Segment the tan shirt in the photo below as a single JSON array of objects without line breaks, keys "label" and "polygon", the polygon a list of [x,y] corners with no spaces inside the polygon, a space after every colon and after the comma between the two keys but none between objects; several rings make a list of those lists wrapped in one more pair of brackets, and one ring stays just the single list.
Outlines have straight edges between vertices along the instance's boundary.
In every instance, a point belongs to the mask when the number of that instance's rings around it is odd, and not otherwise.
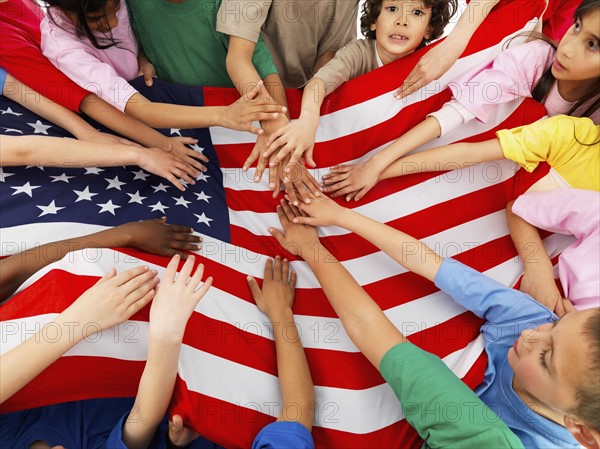
[{"label": "tan shirt", "polygon": [[226,34],[243,38],[256,43],[262,30],[262,36],[271,53],[273,61],[286,87],[302,87],[313,75],[312,71],[317,58],[329,51],[336,51],[356,37],[356,28],[359,0],[259,0],[255,1],[239,0],[223,0],[217,16],[217,31]]},{"label": "tan shirt", "polygon": [[358,39],[353,41],[337,52],[334,58],[317,72],[314,76],[325,82],[327,95],[336,90],[340,85],[349,80],[353,79],[378,68],[382,66],[382,62],[378,56],[375,45],[375,40],[367,39]]}]

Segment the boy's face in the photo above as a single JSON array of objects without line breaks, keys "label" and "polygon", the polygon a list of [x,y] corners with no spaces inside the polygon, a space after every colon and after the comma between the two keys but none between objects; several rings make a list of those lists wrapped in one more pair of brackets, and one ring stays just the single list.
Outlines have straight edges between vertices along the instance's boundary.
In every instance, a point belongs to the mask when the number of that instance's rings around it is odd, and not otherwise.
[{"label": "boy's face", "polygon": [[371,30],[376,32],[376,45],[379,56],[384,64],[392,62],[414,52],[424,39],[429,37],[429,23],[431,16],[431,8],[426,8],[422,2],[413,0],[383,0],[381,11],[375,23],[370,26]]},{"label": "boy's face", "polygon": [[581,334],[581,329],[583,325],[596,310],[592,309],[583,311],[567,313],[559,320],[553,323],[540,326],[536,329],[523,331],[513,347],[508,352],[508,363],[514,371],[513,386],[516,392],[522,391],[533,400],[565,415],[577,405],[575,387],[583,379],[590,366],[588,351],[589,342]]}]

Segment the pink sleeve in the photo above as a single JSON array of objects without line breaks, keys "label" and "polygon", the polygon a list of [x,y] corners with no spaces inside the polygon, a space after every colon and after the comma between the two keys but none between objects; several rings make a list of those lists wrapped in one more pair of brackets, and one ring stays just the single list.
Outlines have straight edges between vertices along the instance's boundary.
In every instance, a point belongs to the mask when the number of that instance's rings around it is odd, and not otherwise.
[{"label": "pink sleeve", "polygon": [[600,214],[600,192],[588,190],[571,189],[567,188],[541,192],[530,192],[519,197],[515,202],[512,208],[513,212],[534,226],[553,232],[575,236],[580,242],[600,228],[599,218]]},{"label": "pink sleeve", "polygon": [[553,48],[544,41],[538,40],[511,47],[501,53],[493,60],[477,67],[464,74],[449,84],[455,99],[473,114],[476,118],[485,123],[489,120],[497,104],[515,101],[520,97],[530,97],[533,88],[544,72],[552,63],[554,52]]},{"label": "pink sleeve", "polygon": [[138,91],[130,85],[128,81],[118,75],[117,71],[109,64],[99,60],[97,56],[74,36],[67,32],[60,30],[45,30],[42,26],[42,51],[49,60],[53,64],[79,86],[93,93],[123,112],[130,97]]}]

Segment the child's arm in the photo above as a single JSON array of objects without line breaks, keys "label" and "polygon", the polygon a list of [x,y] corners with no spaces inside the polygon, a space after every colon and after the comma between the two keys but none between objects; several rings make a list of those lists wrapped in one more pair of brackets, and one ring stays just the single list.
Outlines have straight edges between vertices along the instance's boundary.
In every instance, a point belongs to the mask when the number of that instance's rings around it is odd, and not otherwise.
[{"label": "child's arm", "polygon": [[299,159],[304,155],[308,164],[313,167],[316,165],[313,159],[313,151],[316,134],[320,120],[320,109],[327,94],[325,81],[317,77],[313,77],[304,88],[300,116],[297,120],[278,130],[270,136],[267,145],[271,151],[280,147],[279,153],[274,159],[276,163],[281,162],[287,155],[291,153],[291,158],[287,165],[288,169],[292,166],[298,163]]},{"label": "child's arm", "polygon": [[538,231],[534,226],[512,212],[514,201],[510,201],[506,208],[507,221],[511,237],[524,266],[524,272],[519,289],[528,294],[549,309],[555,311],[558,317],[565,313],[561,294],[555,284],[552,262],[545,249]]},{"label": "child's arm", "polygon": [[453,29],[443,42],[428,51],[419,61],[404,81],[402,85],[396,92],[394,97],[401,99],[415,92],[431,82],[443,76],[462,54],[473,34],[499,0],[481,0],[470,2]]},{"label": "child's arm", "polygon": [[187,322],[199,302],[211,286],[212,276],[202,283],[203,267],[201,263],[192,275],[195,260],[193,256],[189,257],[177,276],[177,268],[181,258],[176,254],[167,267],[162,282],[158,287],[150,311],[148,357],[140,382],[136,399],[131,412],[123,427],[123,441],[129,449],[146,449],[151,441],[161,420],[164,416],[171,399],[176,378],[180,349]]},{"label": "child's arm", "polygon": [[420,146],[438,137],[441,131],[440,125],[437,119],[431,116],[407,132],[390,145],[367,161],[354,165],[340,165],[332,168],[331,173],[323,176],[324,191],[332,193],[332,197],[347,195],[346,201],[354,200],[359,201],[381,178],[381,174],[402,156]]},{"label": "child's arm", "polygon": [[274,262],[270,259],[266,262],[263,280],[262,291],[253,277],[248,276],[247,280],[254,299],[260,310],[268,316],[272,324],[277,355],[278,374],[283,401],[282,409],[277,421],[291,421],[288,417],[289,407],[297,408],[299,406],[301,410],[300,417],[293,411],[294,421],[301,422],[310,432],[314,418],[315,394],[310,372],[294,319],[292,309],[294,298],[294,291],[296,280],[296,272],[292,271],[290,276],[288,261],[276,257]]},{"label": "child's arm", "polygon": [[504,159],[504,154],[497,138],[482,142],[468,143],[462,142],[444,146],[408,155],[396,161],[382,172],[380,176],[380,180],[417,173],[450,170],[454,170],[485,162]]},{"label": "child's arm", "polygon": [[318,197],[312,197],[310,203],[300,203],[299,207],[307,216],[294,217],[293,222],[315,226],[339,226],[349,230],[359,235],[379,248],[405,268],[433,282],[437,272],[443,261],[443,258],[417,239],[389,226],[364,216],[352,210],[340,206],[327,196],[322,195]]},{"label": "child's arm", "polygon": [[345,268],[339,263],[319,241],[316,229],[310,226],[300,225],[292,223],[299,213],[296,209],[284,202],[276,209],[283,228],[283,233],[273,228],[268,229],[271,233],[285,249],[293,254],[303,257],[316,276],[329,300],[340,319],[350,338],[375,367],[379,368],[381,360],[387,351],[397,344],[407,341],[397,328],[392,324],[379,307],[361,287]]},{"label": "child's arm", "polygon": [[[72,347],[95,332],[98,327],[103,330],[122,323],[146,305],[154,297],[154,289],[158,282],[156,270],[149,271],[148,267],[137,267],[117,275],[113,269],[82,295],[69,307],[37,333],[18,346],[1,356],[0,369],[0,404],[5,401],[22,388]],[[58,338],[50,341],[43,337],[50,327]],[[56,333],[56,326],[64,331]],[[88,327],[87,323],[95,323]]]},{"label": "child's arm", "polygon": [[172,182],[179,190],[186,190],[179,180],[181,178],[191,184],[195,184],[194,177],[198,175],[197,171],[183,160],[172,154],[172,150],[163,150],[155,148],[144,148],[132,145],[116,144],[103,144],[64,138],[41,136],[12,136],[0,135],[0,166],[34,165],[45,166],[76,167],[97,167],[127,165],[137,165]]},{"label": "child's arm", "polygon": [[185,226],[166,224],[166,217],[161,218],[129,223],[88,235],[46,244],[15,254],[0,261],[0,267],[2,274],[2,282],[0,288],[0,303],[8,299],[25,280],[38,271],[51,263],[61,260],[67,253],[88,248],[102,248],[133,247],[154,254],[165,256],[180,254],[184,251],[198,251],[201,238],[192,234],[193,229]]}]

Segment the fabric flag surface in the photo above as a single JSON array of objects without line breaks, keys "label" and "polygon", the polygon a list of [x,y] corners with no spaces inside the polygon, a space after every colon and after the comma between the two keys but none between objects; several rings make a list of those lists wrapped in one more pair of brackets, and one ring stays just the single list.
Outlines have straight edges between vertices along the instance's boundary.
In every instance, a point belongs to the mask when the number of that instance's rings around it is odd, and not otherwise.
[{"label": "fabric flag surface", "polygon": [[[318,402],[313,433],[317,447],[372,448],[419,447],[419,438],[403,418],[399,402],[378,373],[352,344],[307,265],[284,252],[266,230],[270,226],[279,227],[273,199],[265,181],[253,183],[254,169],[244,174],[240,168],[253,146],[253,135],[218,128],[189,130],[164,130],[166,134],[198,137],[197,149],[210,157],[209,170],[183,193],[164,180],[135,167],[73,169],[8,166],[0,171],[0,187],[2,256],[10,255],[32,246],[96,231],[130,221],[167,216],[168,222],[191,226],[205,238],[199,259],[214,278],[214,285],[191,318],[186,331],[171,411],[182,415],[186,422],[206,437],[226,447],[247,448],[261,427],[274,420],[281,408],[274,344],[267,318],[257,310],[245,281],[248,274],[261,278],[267,256],[284,255],[293,260],[298,279],[294,313],[313,377]],[[514,284],[522,273],[505,224],[505,204],[525,190],[549,169],[543,166],[530,175],[505,160],[456,171],[451,167],[440,167],[444,172],[408,176],[379,183],[361,201],[351,204],[357,211],[420,238],[444,256],[452,256],[509,286]],[[422,54],[418,53],[346,84],[326,102],[317,138],[315,176],[319,178],[333,165],[359,159],[384,147],[450,98],[445,85],[462,71],[497,54],[509,37],[532,27],[530,20],[542,11],[544,2],[507,1],[490,14],[459,61],[444,78],[399,103],[391,95]],[[481,380],[487,363],[479,330],[481,321],[438,291],[432,284],[403,269],[372,245],[338,227],[319,229],[323,241],[412,342],[437,355],[473,389]],[[94,335],[72,349],[0,408],[3,413],[52,403],[96,397],[134,396],[147,352],[148,307],[118,327]],[[0,307],[2,354],[28,338],[87,289],[113,265],[120,272],[142,262],[163,272],[168,259],[125,249],[92,249],[74,252],[30,278],[10,301]],[[544,117],[545,109],[531,100],[516,99],[514,103],[502,105],[489,123],[469,123],[429,147],[465,139],[477,141],[493,137],[495,130],[518,126]],[[182,87],[159,81],[149,90],[138,79],[135,86],[150,99],[190,105],[228,104],[234,97],[230,90]],[[0,132],[10,135],[32,134],[66,136],[64,132],[3,97],[0,101]],[[559,236],[546,238],[550,253],[556,254],[567,242]],[[289,91],[291,116],[298,116],[300,92]]]}]

